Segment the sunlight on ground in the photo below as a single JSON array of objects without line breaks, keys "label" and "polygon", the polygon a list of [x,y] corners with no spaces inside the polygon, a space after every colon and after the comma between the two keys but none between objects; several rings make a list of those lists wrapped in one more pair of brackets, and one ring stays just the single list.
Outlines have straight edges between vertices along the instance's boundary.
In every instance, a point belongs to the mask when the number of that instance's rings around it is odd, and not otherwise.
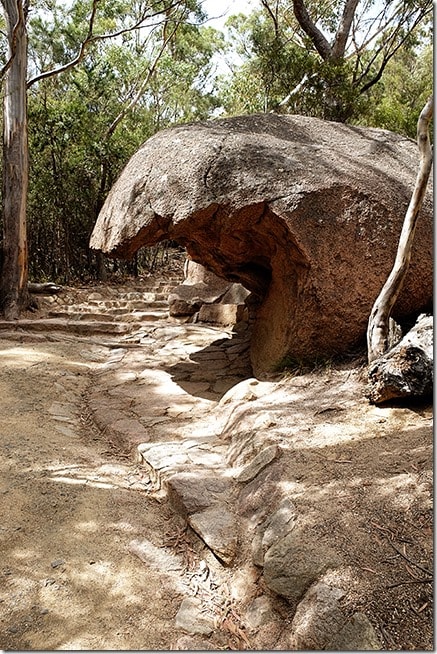
[{"label": "sunlight on ground", "polygon": [[12,347],[0,351],[1,362],[5,365],[12,366],[17,365],[21,365],[24,363],[30,363],[32,364],[50,360],[57,360],[56,356],[50,353],[22,346],[20,347]]},{"label": "sunlight on ground", "polygon": [[[282,481],[279,485],[284,495],[291,498],[298,498],[304,496],[311,497],[312,504],[316,507],[323,502],[332,502],[333,497],[338,501],[350,499],[351,505],[354,494],[360,495],[364,488],[367,494],[371,494],[374,500],[380,502],[382,507],[389,503],[394,509],[406,510],[411,506],[412,502],[417,501],[418,493],[422,486],[424,502],[428,502],[429,490],[425,488],[425,484],[420,482],[419,474],[409,474],[398,474],[391,477],[385,476],[364,477],[357,475],[349,479],[334,480],[325,484],[313,483],[308,484],[304,481],[295,482],[291,481]],[[310,517],[309,512],[306,517]]]},{"label": "sunlight on ground", "polygon": [[75,367],[84,368],[88,370],[91,364],[66,359],[62,356],[59,356],[37,348],[21,346],[16,346],[0,350],[0,360],[1,364],[11,367],[21,367],[24,365],[33,365],[45,362],[55,363],[59,362],[65,367],[71,365]]},{"label": "sunlight on ground", "polygon": [[116,489],[120,489],[129,490],[130,486],[136,481],[149,481],[147,471],[133,472],[131,467],[127,466],[111,464],[105,464],[98,467],[82,465],[60,465],[50,466],[44,468],[52,473],[49,481],[71,485],[82,485],[95,488],[111,490]]}]

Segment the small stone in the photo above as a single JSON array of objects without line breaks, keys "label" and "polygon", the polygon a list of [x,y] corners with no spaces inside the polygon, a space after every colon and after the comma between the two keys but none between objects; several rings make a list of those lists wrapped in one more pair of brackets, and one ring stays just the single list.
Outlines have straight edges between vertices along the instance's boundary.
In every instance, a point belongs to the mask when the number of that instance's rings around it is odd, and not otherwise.
[{"label": "small stone", "polygon": [[65,560],[61,559],[59,559],[51,562],[51,566],[54,570],[55,569],[65,564]]},{"label": "small stone", "polygon": [[176,628],[182,629],[192,634],[197,634],[210,635],[214,628],[214,620],[203,611],[201,601],[196,598],[185,598],[182,602],[175,619]]}]

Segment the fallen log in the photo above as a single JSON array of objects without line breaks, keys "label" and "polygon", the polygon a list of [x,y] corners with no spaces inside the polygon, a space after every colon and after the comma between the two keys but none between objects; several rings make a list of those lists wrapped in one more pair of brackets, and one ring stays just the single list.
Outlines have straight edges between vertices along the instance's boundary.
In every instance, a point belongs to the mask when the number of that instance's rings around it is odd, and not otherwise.
[{"label": "fallen log", "polygon": [[33,294],[59,294],[62,290],[62,286],[57,285],[51,282],[44,283],[40,283],[28,282],[28,291]]},{"label": "fallen log", "polygon": [[380,404],[394,399],[432,396],[433,386],[433,316],[421,314],[413,327],[398,344],[383,356],[372,362],[368,370],[368,386],[366,390],[366,395],[373,404]]}]

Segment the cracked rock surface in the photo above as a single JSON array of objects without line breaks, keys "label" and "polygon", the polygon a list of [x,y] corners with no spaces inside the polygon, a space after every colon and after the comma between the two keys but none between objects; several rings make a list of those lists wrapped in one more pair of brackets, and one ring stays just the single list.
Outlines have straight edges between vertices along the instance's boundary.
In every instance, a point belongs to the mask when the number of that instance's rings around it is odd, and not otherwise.
[{"label": "cracked rock surface", "polygon": [[[62,329],[42,328],[43,315],[0,330],[1,466],[0,498],[1,524],[0,644],[3,649],[140,650],[197,649],[432,649],[432,409],[431,405],[374,407],[365,398],[366,380],[360,360],[334,367],[259,379],[253,375],[248,356],[248,333],[209,325],[177,323],[162,313],[158,319],[145,318],[121,332],[97,330],[79,334],[61,317]],[[92,302],[123,302],[126,290],[101,288]],[[90,291],[84,288],[75,298],[82,307]]]}]

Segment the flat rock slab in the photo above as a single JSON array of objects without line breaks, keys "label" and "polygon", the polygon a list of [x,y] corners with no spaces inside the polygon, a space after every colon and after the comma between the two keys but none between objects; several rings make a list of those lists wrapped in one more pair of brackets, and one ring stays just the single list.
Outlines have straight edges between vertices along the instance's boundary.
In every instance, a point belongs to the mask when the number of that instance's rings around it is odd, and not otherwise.
[{"label": "flat rock slab", "polygon": [[205,468],[173,475],[166,479],[166,486],[169,498],[173,506],[183,515],[187,516],[194,513],[200,512],[214,504],[231,499],[232,483],[229,478],[217,475]]},{"label": "flat rock slab", "polygon": [[237,552],[238,538],[238,523],[235,516],[229,511],[226,505],[222,504],[217,504],[212,507],[198,513],[192,514],[188,519],[189,524],[221,561],[228,565],[232,564]]},{"label": "flat rock slab", "polygon": [[137,448],[139,459],[149,470],[153,481],[160,486],[163,481],[176,473],[192,471],[194,466],[203,464],[204,470],[209,469],[207,474],[211,474],[211,469],[216,469],[220,470],[224,468],[224,459],[220,451],[215,452],[211,448],[193,440],[186,440],[184,441],[169,441],[162,443],[142,443]]}]

